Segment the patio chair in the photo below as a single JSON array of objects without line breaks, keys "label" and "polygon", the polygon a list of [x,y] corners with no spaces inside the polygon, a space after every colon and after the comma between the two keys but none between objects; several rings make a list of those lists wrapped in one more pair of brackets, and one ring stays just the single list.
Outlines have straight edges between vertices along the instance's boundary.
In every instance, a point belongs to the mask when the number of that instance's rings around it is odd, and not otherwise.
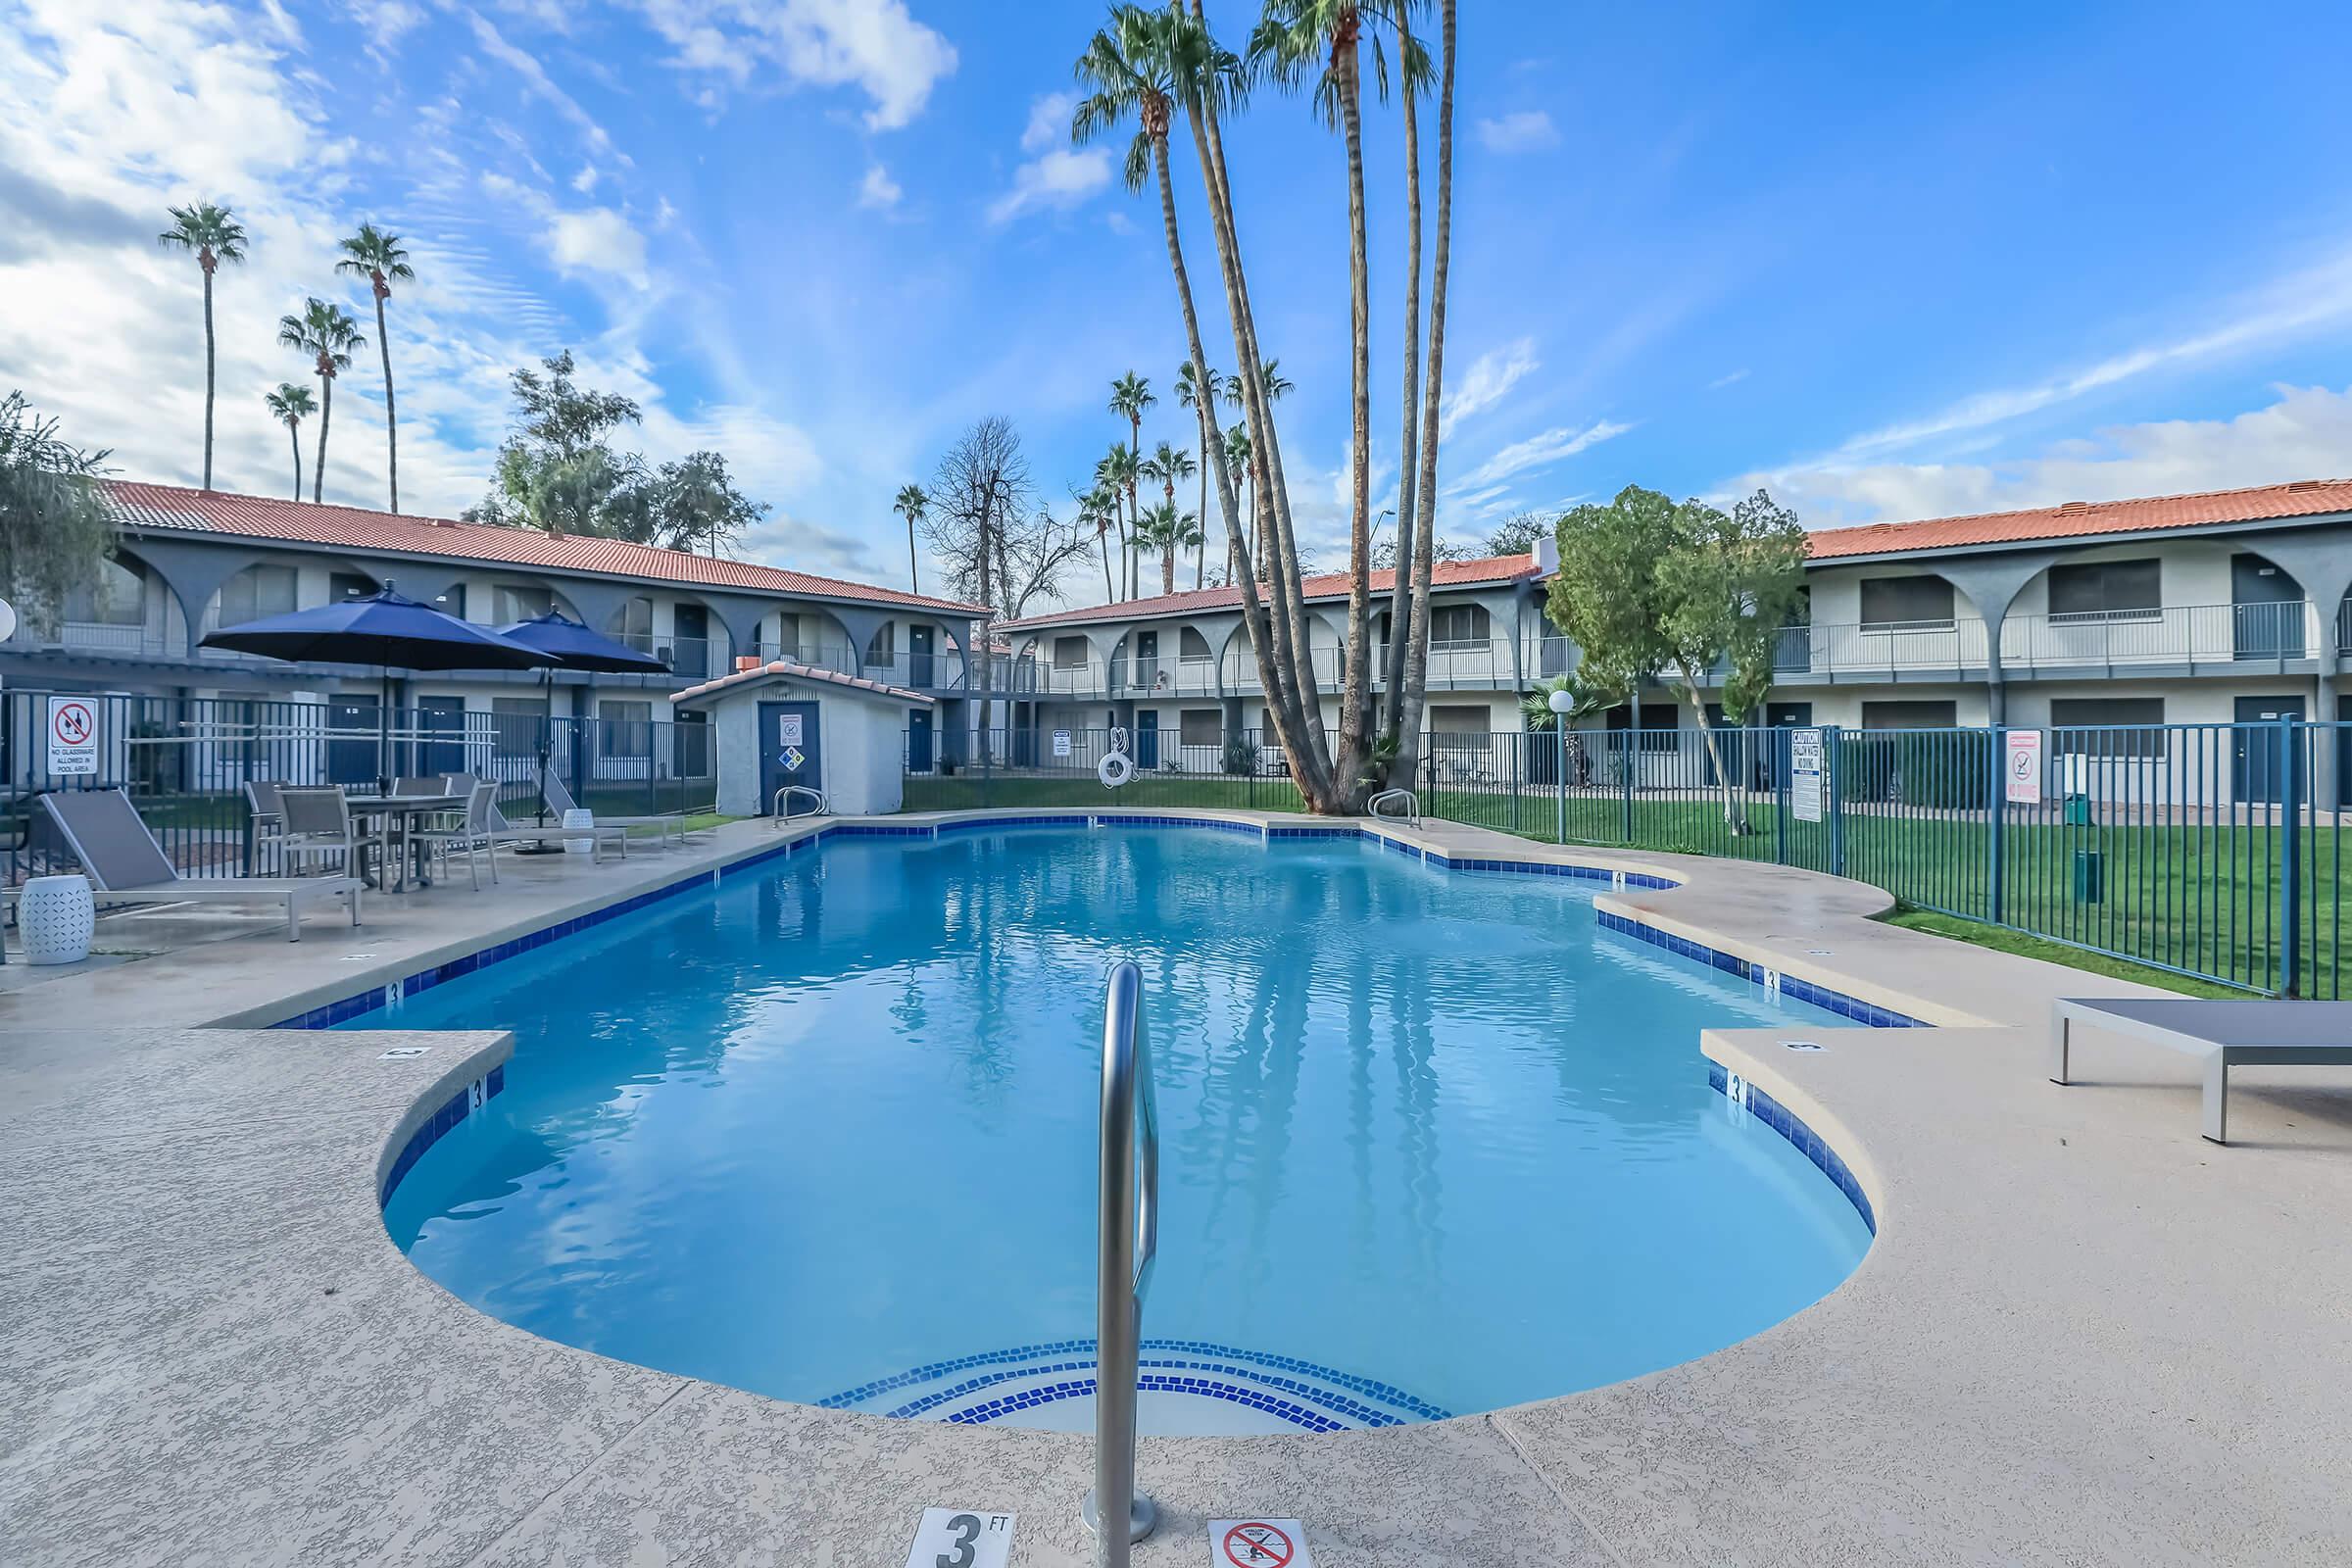
[{"label": "patio chair", "polygon": [[303,875],[303,862],[316,857],[321,863],[338,863],[342,874],[356,874],[362,841],[348,808],[342,786],[280,787],[281,831],[277,843],[282,864],[296,876]]},{"label": "patio chair", "polygon": [[273,853],[280,847],[284,830],[283,809],[277,782],[249,780],[242,787],[248,802],[252,827],[252,844],[255,861],[277,859]]},{"label": "patio chair", "polygon": [[[53,792],[39,797],[42,808],[105,905],[155,905],[184,903],[275,904],[285,907],[288,941],[300,941],[300,913],[311,904],[340,899],[347,903],[353,927],[361,926],[361,882],[350,876],[300,878],[183,878],[137,813],[124,789]],[[22,889],[0,890],[0,905],[17,899]]]},{"label": "patio chair", "polygon": [[439,796],[449,793],[444,774],[399,777],[394,781],[391,792],[393,796],[411,798]]},{"label": "patio chair", "polygon": [[472,887],[480,890],[480,865],[487,858],[494,885],[498,881],[496,853],[501,837],[494,822],[496,783],[476,780],[469,791],[463,820],[455,825],[416,829],[413,835],[415,841],[441,855],[445,862],[461,850],[466,856]]},{"label": "patio chair", "polygon": [[[641,815],[616,815],[594,813],[598,827],[655,827],[660,830],[662,843],[666,848],[669,833],[676,832],[683,844],[691,832],[683,813],[661,813]],[[564,812],[580,808],[552,768],[541,773],[542,794],[550,813],[560,822]]]}]

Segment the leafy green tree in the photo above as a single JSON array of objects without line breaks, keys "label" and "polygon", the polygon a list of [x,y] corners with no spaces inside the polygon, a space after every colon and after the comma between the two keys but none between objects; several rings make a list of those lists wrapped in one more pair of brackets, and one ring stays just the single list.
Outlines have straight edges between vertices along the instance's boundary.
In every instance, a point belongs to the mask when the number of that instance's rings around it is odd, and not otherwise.
[{"label": "leafy green tree", "polygon": [[113,529],[98,482],[108,452],[80,450],[57,437],[57,421],[33,416],[22,391],[12,391],[0,400],[0,590],[10,595],[25,620],[39,626],[53,623],[68,593],[94,584],[112,547]]},{"label": "leafy green tree", "polygon": [[298,430],[300,421],[318,410],[309,388],[290,382],[281,382],[276,389],[265,395],[266,404],[272,416],[288,428],[293,460],[294,475],[292,499],[299,503],[302,485],[302,469]]},{"label": "leafy green tree", "polygon": [[652,478],[645,506],[651,534],[645,541],[691,554],[702,545],[714,557],[766,514],[770,507],[749,500],[735,485],[722,454],[703,449],[662,466]]},{"label": "leafy green tree", "polygon": [[214,416],[217,351],[213,302],[215,273],[221,263],[240,264],[246,259],[246,233],[226,206],[208,202],[170,208],[173,225],[158,235],[160,245],[195,254],[202,272],[207,371],[203,465],[203,489],[213,489]]},{"label": "leafy green tree", "polygon": [[644,489],[648,476],[641,459],[613,451],[608,439],[617,427],[641,421],[641,408],[628,397],[579,387],[572,352],[566,350],[510,374],[514,407],[509,435],[501,445],[492,491],[465,515],[471,519],[560,533],[582,532],[642,539],[651,527]]},{"label": "leafy green tree", "polygon": [[1486,553],[1491,556],[1531,554],[1539,540],[1553,534],[1556,520],[1538,512],[1522,512],[1506,519],[1489,534],[1486,543]]},{"label": "leafy green tree", "polygon": [[335,265],[336,273],[361,275],[368,278],[375,309],[386,402],[389,511],[398,514],[396,416],[385,308],[393,282],[412,282],[416,276],[398,236],[376,228],[372,223],[363,222],[356,233],[339,241],[344,254]]},{"label": "leafy green tree", "polygon": [[1664,680],[1690,705],[1723,793],[1725,819],[1737,833],[1748,830],[1740,804],[1745,775],[1728,767],[1707,712],[1706,690],[1720,667],[1722,710],[1736,722],[1761,704],[1772,683],[1774,639],[1802,595],[1807,541],[1795,515],[1760,490],[1726,513],[1696,500],[1676,504],[1660,493],[1629,485],[1607,506],[1586,505],[1565,514],[1558,525],[1561,564],[1548,589],[1547,612],[1581,650],[1580,675],[1594,688],[1631,694],[1645,680]]},{"label": "leafy green tree", "polygon": [[356,321],[340,307],[313,297],[306,300],[303,312],[280,317],[278,342],[312,356],[321,388],[318,434],[313,473],[314,505],[322,502],[324,460],[331,417],[331,390],[339,370],[350,368],[354,350],[366,347],[366,339],[359,333]]}]

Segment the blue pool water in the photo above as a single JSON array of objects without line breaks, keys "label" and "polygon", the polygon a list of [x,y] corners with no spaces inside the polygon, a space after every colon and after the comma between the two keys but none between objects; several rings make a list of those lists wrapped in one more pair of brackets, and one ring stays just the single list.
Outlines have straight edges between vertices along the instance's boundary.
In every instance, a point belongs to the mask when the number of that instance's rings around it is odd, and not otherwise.
[{"label": "blue pool water", "polygon": [[1161,1252],[1146,1319],[1166,1367],[1262,1391],[1224,1426],[1147,1400],[1146,1421],[1164,1430],[1340,1425],[1475,1411],[1620,1380],[1722,1348],[1801,1309],[1846,1277],[1870,1240],[1851,1204],[1795,1148],[1710,1089],[1695,1041],[1702,1026],[1785,1022],[1813,1037],[1842,1020],[1596,926],[1591,883],[1434,869],[1356,841],[1280,843],[1203,832],[1036,828],[923,839],[839,839],[422,993],[368,1027],[510,1027],[518,1042],[505,1091],[430,1150],[390,1196],[385,1223],[419,1268],[479,1308],[541,1335],[616,1357],[789,1398],[953,1419],[1067,1423],[1092,1335],[1096,1114],[1103,971],[1119,956],[1142,964],[1163,1132]]}]

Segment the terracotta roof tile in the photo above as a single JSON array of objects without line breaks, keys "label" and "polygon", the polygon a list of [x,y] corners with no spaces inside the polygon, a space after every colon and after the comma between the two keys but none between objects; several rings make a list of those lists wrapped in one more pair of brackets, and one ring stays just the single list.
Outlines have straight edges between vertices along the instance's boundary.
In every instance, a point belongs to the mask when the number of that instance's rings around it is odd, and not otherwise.
[{"label": "terracotta roof tile", "polygon": [[1815,561],[1930,549],[2026,542],[2352,513],[2352,479],[2316,479],[2242,489],[2096,503],[2069,502],[2059,506],[2014,512],[1875,524],[1819,531],[1811,534],[1811,556]]},{"label": "terracotta roof tile", "polygon": [[774,675],[785,675],[867,691],[925,706],[932,706],[935,700],[927,695],[833,670],[778,659],[748,669],[739,670],[672,694],[669,699],[674,704],[685,704],[733,686]]},{"label": "terracotta roof tile", "polygon": [[[1118,603],[1091,606],[1001,623],[995,629],[1002,632],[1107,619],[1143,618],[1240,607],[1243,597],[1238,587],[1194,590]],[[1538,573],[1533,555],[1523,554],[1434,564],[1432,587],[1458,587],[1509,582],[1531,577]],[[1348,574],[1337,572],[1306,577],[1301,584],[1308,600],[1325,601],[1347,598]],[[1393,569],[1373,572],[1372,592],[1385,595],[1393,591],[1395,578]]]},{"label": "terracotta roof tile", "polygon": [[109,480],[103,486],[119,522],[128,528],[192,530],[361,550],[383,550],[710,587],[743,589],[928,610],[958,616],[977,613],[976,607],[786,569],[589,536],[552,537],[539,531],[137,482]]}]

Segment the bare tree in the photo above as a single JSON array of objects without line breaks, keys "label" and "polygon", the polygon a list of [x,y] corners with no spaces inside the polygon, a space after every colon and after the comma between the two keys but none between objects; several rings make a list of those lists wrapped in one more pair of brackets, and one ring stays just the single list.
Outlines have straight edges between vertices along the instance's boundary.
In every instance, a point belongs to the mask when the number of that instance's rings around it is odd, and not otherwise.
[{"label": "bare tree", "polygon": [[1064,524],[1042,506],[1025,521],[1013,520],[1000,532],[1000,604],[1005,619],[1020,619],[1034,600],[1052,595],[1066,572],[1084,562],[1093,547],[1092,524],[1082,519]]},{"label": "bare tree", "polygon": [[1008,535],[1026,512],[1033,495],[1033,483],[1016,428],[1003,416],[989,416],[970,424],[940,460],[929,492],[930,508],[921,525],[948,573],[947,590],[959,599],[1000,609],[1012,556]]}]

